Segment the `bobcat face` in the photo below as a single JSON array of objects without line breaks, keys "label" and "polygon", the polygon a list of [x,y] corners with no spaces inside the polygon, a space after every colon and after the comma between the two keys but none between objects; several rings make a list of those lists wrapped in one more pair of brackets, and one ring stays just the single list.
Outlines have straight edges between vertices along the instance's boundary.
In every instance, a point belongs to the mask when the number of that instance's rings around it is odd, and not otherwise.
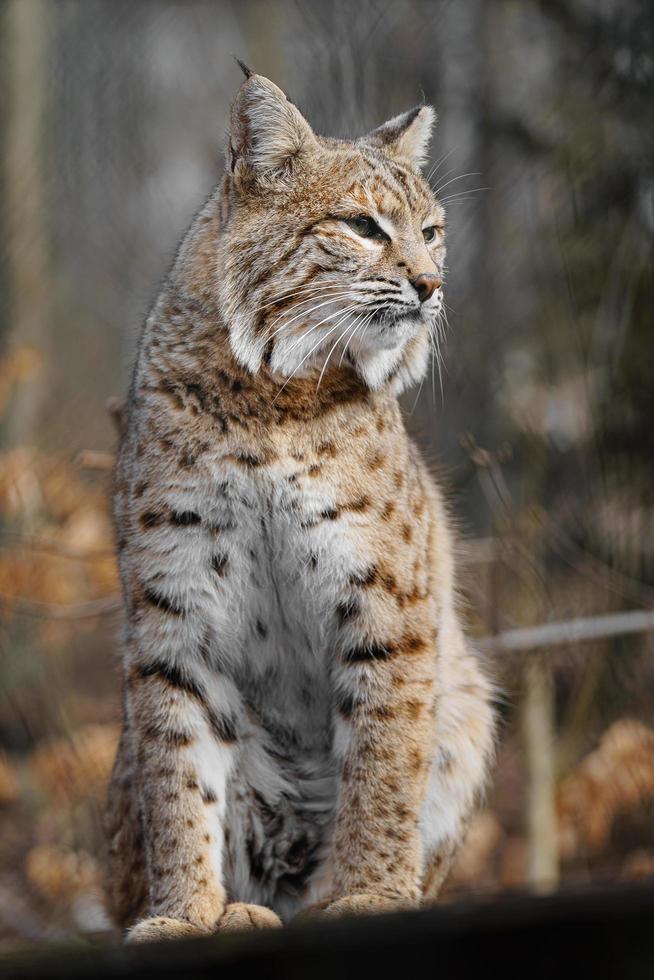
[{"label": "bobcat face", "polygon": [[343,217],[324,226],[334,241],[337,235],[342,239],[340,259],[341,276],[346,268],[358,284],[356,296],[366,312],[359,320],[365,326],[354,334],[351,344],[354,358],[366,351],[401,348],[407,341],[434,323],[442,308],[442,264],[444,256],[444,214],[417,172],[407,169],[403,172],[399,164],[379,156],[371,161],[372,175],[366,175],[366,153],[362,149],[362,174],[349,199],[338,205],[335,212]]},{"label": "bobcat face", "polygon": [[237,359],[255,373],[264,365],[282,378],[315,376],[318,384],[333,371],[354,370],[373,389],[393,379],[396,391],[423,375],[431,343],[436,343],[443,305],[444,212],[418,168],[423,161],[435,114],[429,106],[409,111],[355,142],[318,137],[297,109],[272,82],[252,74],[244,82],[233,108],[227,156],[228,171],[223,190],[226,225],[220,252],[219,301]]}]

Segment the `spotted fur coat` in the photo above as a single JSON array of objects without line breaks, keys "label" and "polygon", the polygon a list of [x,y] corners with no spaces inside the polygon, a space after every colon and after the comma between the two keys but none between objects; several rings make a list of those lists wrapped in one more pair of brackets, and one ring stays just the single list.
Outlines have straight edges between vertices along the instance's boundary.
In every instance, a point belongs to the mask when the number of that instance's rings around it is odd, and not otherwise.
[{"label": "spotted fur coat", "polygon": [[464,637],[457,612],[451,534],[441,494],[404,429],[397,394],[423,376],[442,316],[444,212],[421,173],[434,114],[429,107],[412,110],[353,143],[316,136],[295,106],[269,80],[248,72],[232,110],[225,177],[193,222],[141,335],[116,475],[115,516],[125,605],[124,726],[109,796],[109,903],[116,921],[135,940],[280,924],[309,906],[328,914],[413,906],[438,892],[484,780],[492,745],[490,687]]}]

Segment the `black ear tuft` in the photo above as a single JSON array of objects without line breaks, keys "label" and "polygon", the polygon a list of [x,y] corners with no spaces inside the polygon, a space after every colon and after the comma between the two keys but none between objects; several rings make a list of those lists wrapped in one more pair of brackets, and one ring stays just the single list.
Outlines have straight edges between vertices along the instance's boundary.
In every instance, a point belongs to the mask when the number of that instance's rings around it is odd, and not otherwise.
[{"label": "black ear tuft", "polygon": [[227,165],[240,183],[245,180],[246,174],[268,182],[288,178],[299,166],[310,148],[317,146],[316,140],[311,128],[299,111],[287,98],[284,92],[268,79],[253,72],[241,85],[232,106],[229,141],[227,151]]},{"label": "black ear tuft", "polygon": [[235,57],[235,60],[241,69],[246,79],[248,79],[255,74],[241,59]]}]

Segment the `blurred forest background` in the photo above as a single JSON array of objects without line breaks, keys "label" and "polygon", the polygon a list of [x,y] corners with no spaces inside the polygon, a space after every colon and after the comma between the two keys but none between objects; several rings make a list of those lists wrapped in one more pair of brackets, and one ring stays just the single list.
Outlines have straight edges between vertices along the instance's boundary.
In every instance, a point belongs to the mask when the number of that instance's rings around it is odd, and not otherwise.
[{"label": "blurred forest background", "polygon": [[359,134],[426,97],[441,117],[433,145],[434,180],[448,206],[449,248],[446,290],[450,327],[441,387],[437,374],[405,399],[408,425],[449,486],[465,543],[460,576],[470,630],[489,657],[501,690],[501,738],[494,780],[447,890],[447,897],[514,888],[548,890],[590,880],[640,877],[654,873],[654,562],[654,126],[654,4],[649,0],[366,0],[325,2],[233,0],[4,0],[0,5],[1,264],[0,273],[0,952],[42,939],[93,937],[107,928],[101,901],[101,804],[118,731],[120,609],[109,504],[115,433],[105,403],[125,392],[140,323],[193,212],[220,175],[227,110],[241,79],[235,55],[285,88],[320,132],[338,136]]}]

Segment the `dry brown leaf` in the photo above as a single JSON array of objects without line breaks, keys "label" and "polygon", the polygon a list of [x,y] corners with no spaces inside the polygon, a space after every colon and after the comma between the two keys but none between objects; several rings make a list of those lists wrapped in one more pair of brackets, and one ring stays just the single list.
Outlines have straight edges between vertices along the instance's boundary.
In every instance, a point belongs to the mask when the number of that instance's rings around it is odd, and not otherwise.
[{"label": "dry brown leaf", "polygon": [[38,783],[54,802],[60,805],[68,805],[85,798],[103,801],[116,752],[119,734],[118,726],[90,724],[79,728],[68,737],[63,736],[42,740],[31,754],[30,765]]},{"label": "dry brown leaf", "polygon": [[589,850],[597,852],[605,846],[616,816],[640,807],[648,800],[654,799],[654,731],[635,719],[620,719],[605,732],[598,747],[581,761],[574,771],[563,781],[558,796],[558,804],[560,831],[559,843],[562,856],[568,858],[574,856],[582,842]]},{"label": "dry brown leaf", "polygon": [[69,850],[60,847],[43,844],[35,847],[28,853],[25,863],[25,872],[30,885],[44,898],[52,902],[64,902],[68,904],[80,895],[92,891],[97,891],[101,884],[101,870],[96,860],[86,852]]}]

